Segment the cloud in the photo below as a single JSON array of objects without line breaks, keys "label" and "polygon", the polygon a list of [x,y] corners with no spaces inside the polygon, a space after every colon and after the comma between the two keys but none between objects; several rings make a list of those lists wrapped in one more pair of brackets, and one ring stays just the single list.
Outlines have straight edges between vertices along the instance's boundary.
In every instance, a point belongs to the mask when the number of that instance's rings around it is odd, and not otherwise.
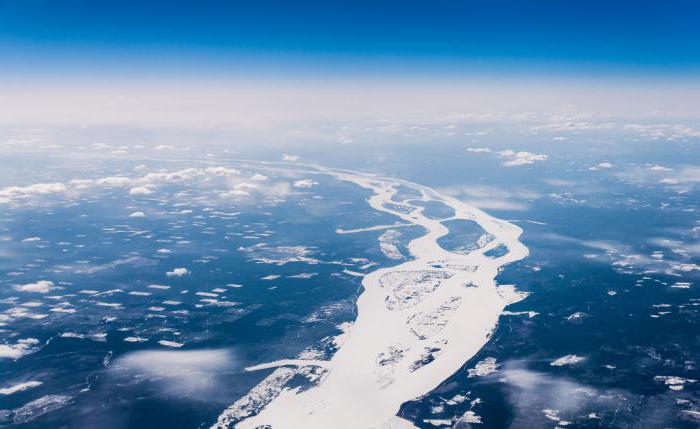
[{"label": "cloud", "polygon": [[545,178],[541,180],[547,184],[551,186],[560,187],[567,187],[576,186],[580,188],[582,184],[579,182],[565,179],[551,178]]},{"label": "cloud", "polygon": [[250,192],[244,190],[238,189],[234,189],[229,191],[225,192],[219,194],[219,197],[223,198],[240,197],[246,197],[251,195]]},{"label": "cloud", "polygon": [[292,162],[297,161],[299,158],[299,156],[295,155],[283,154],[282,159],[284,160],[282,161]]},{"label": "cloud", "polygon": [[146,216],[145,212],[141,211],[137,211],[130,214],[129,217],[134,218],[141,218],[146,217]]},{"label": "cloud", "polygon": [[149,195],[153,193],[154,191],[150,188],[146,186],[138,186],[140,187],[135,187],[130,189],[129,194],[134,196]]},{"label": "cloud", "polygon": [[671,168],[655,164],[644,166],[633,166],[618,173],[617,175],[621,180],[630,181],[636,183],[645,183],[651,185],[655,185],[659,184],[672,186],[677,190],[688,190],[689,187],[697,185],[700,181],[700,166],[694,165],[681,165]]},{"label": "cloud", "polygon": [[613,168],[613,164],[609,162],[602,162],[594,166],[589,168],[589,170],[594,171],[604,169],[609,169]]},{"label": "cloud", "polygon": [[[505,85],[502,79],[469,79],[428,82],[423,80],[392,82],[384,79],[335,82],[303,82],[293,79],[269,82],[234,79],[215,80],[195,85],[176,79],[112,82],[108,86],[98,80],[53,81],[31,79],[24,83],[0,82],[3,98],[0,108],[0,121],[5,125],[35,123],[43,126],[64,125],[121,125],[141,127],[164,127],[182,130],[204,130],[221,129],[241,137],[258,136],[278,138],[307,127],[297,124],[334,123],[368,125],[402,123],[420,124],[429,123],[455,124],[503,121],[526,121],[546,115],[549,127],[542,131],[589,130],[603,128],[605,124],[593,120],[591,116],[577,112],[596,112],[598,117],[607,118],[623,116],[648,118],[657,109],[688,118],[698,118],[698,85],[683,81],[671,86],[645,83],[623,88],[613,80],[584,85],[572,85],[566,80],[534,82],[514,79]],[[679,126],[677,133],[687,134],[691,132]],[[251,145],[259,142],[249,139]]]},{"label": "cloud", "polygon": [[132,179],[126,177],[120,176],[115,177],[108,177],[97,179],[95,182],[97,185],[111,187],[123,187],[128,186],[132,183]]},{"label": "cloud", "polygon": [[522,211],[529,210],[530,206],[527,204],[520,202],[511,201],[502,199],[466,199],[465,202],[475,207],[486,210],[503,210]]},{"label": "cloud", "polygon": [[14,359],[18,359],[37,350],[36,344],[37,346],[39,344],[39,340],[33,338],[19,339],[15,344],[0,344],[0,359],[7,358]]},{"label": "cloud", "polygon": [[673,171],[673,169],[656,164],[654,165],[649,167],[650,172],[651,171],[660,172],[668,172]]},{"label": "cloud", "polygon": [[442,193],[456,197],[475,207],[484,209],[525,211],[530,208],[529,202],[541,198],[541,194],[526,189],[516,188],[505,188],[493,186],[469,185],[465,186],[456,186],[439,189]]},{"label": "cloud", "polygon": [[290,183],[286,182],[276,182],[261,186],[255,187],[255,191],[264,196],[275,200],[279,200],[289,195],[292,191]]},{"label": "cloud", "polygon": [[304,179],[302,180],[298,180],[293,183],[293,186],[297,188],[304,188],[304,189],[313,187],[314,186],[319,184],[315,181],[310,179]]},{"label": "cloud", "polygon": [[555,122],[543,125],[538,125],[531,128],[532,131],[537,132],[541,131],[548,132],[586,132],[598,130],[608,130],[617,127],[617,124],[609,122],[571,121],[565,122]]},{"label": "cloud", "polygon": [[190,273],[190,271],[186,268],[176,268],[171,271],[167,272],[166,271],[166,276],[171,277],[181,277]]},{"label": "cloud", "polygon": [[18,291],[24,292],[47,293],[57,288],[52,281],[42,280],[33,283],[26,284],[20,285],[13,287]]},{"label": "cloud", "polygon": [[[149,173],[141,177],[111,176],[95,179],[73,179],[66,184],[60,183],[41,183],[23,187],[13,186],[0,189],[0,203],[10,203],[16,200],[28,198],[34,196],[52,194],[69,194],[96,187],[117,188],[130,188],[130,194],[135,196],[144,195],[149,195],[153,193],[153,187],[163,183],[173,183],[197,179],[205,180],[212,177],[227,177],[241,175],[240,171],[236,169],[222,166],[203,168],[189,168],[168,172],[161,171]],[[264,176],[260,175],[253,180],[261,180]]]},{"label": "cloud", "polygon": [[236,169],[219,166],[220,167],[209,167],[203,170],[208,174],[212,174],[218,176],[224,176],[241,175],[240,171]]},{"label": "cloud", "polygon": [[700,137],[700,130],[681,124],[625,124],[623,130],[632,131],[641,135],[642,137],[653,140],[657,140],[661,139],[668,140],[685,140],[694,137]]},{"label": "cloud", "polygon": [[0,189],[0,203],[7,203],[14,199],[18,199],[41,195],[58,194],[67,192],[67,188],[65,184],[61,183],[40,183],[22,187],[13,186]]},{"label": "cloud", "polygon": [[222,349],[184,351],[176,350],[160,351],[139,351],[125,355],[116,360],[110,370],[112,376],[120,378],[146,378],[158,383],[165,393],[170,393],[174,395],[202,395],[214,391],[219,384],[216,374],[231,369],[234,365],[233,355],[230,350]]},{"label": "cloud", "polygon": [[321,261],[310,256],[315,253],[315,249],[305,246],[300,245],[294,246],[287,246],[269,247],[264,243],[260,243],[249,247],[239,247],[238,250],[248,254],[251,259],[258,263],[273,264],[281,266],[289,263],[298,262],[303,262],[309,264],[317,264]]},{"label": "cloud", "polygon": [[[527,165],[532,164],[538,161],[544,161],[548,159],[548,156],[544,154],[537,154],[525,151],[515,151],[511,149],[499,151],[496,153],[505,159],[502,164],[509,167]],[[467,148],[466,151],[473,153],[491,153],[492,149],[480,147],[482,148]]]},{"label": "cloud", "polygon": [[517,152],[511,149],[506,150],[497,152],[502,157],[507,159],[501,163],[505,166],[519,166],[532,164],[538,161],[544,161],[548,159],[548,156],[544,154],[536,154],[531,152],[523,151],[519,151]]},{"label": "cloud", "polygon": [[16,424],[21,424],[30,422],[48,413],[53,412],[69,404],[74,399],[70,396],[62,395],[45,395],[26,404],[21,407],[14,410],[13,415],[13,422]]},{"label": "cloud", "polygon": [[550,425],[554,422],[565,426],[572,421],[582,419],[586,421],[593,412],[614,412],[621,402],[626,402],[627,398],[623,391],[611,390],[601,390],[569,379],[531,370],[525,367],[524,363],[511,361],[505,364],[504,369],[492,377],[497,377],[509,387],[508,398],[514,408],[515,414],[511,427],[517,428],[538,427],[544,427]]},{"label": "cloud", "polygon": [[684,166],[679,168],[677,174],[673,177],[680,182],[685,183],[696,183],[700,182],[700,166]]},{"label": "cloud", "polygon": [[[584,240],[553,233],[539,234],[539,239],[579,245],[600,251],[600,254],[583,255],[591,260],[609,263],[617,272],[642,274],[655,273],[663,273],[671,275],[677,275],[681,272],[700,270],[700,266],[693,263],[690,250],[686,252],[673,252],[660,258],[653,257],[638,251],[631,245],[610,240]],[[662,245],[657,241],[652,239],[653,244]]]}]

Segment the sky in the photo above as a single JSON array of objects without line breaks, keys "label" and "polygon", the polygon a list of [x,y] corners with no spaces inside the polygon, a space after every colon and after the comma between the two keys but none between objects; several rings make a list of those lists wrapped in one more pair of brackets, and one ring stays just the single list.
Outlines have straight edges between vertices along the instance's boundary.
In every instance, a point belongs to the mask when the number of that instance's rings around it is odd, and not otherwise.
[{"label": "sky", "polygon": [[0,124],[115,124],[217,126],[222,124],[256,126],[307,121],[321,122],[397,118],[416,121],[451,115],[513,115],[535,112],[583,111],[619,115],[655,115],[659,112],[700,118],[700,2],[692,0],[637,1],[566,0],[514,1],[504,0],[266,1],[0,0]]},{"label": "sky", "polygon": [[513,1],[509,0],[356,1],[184,1],[0,0],[0,56],[5,74],[85,74],[96,73],[125,75],[150,73],[180,76],[207,74],[221,76],[299,76],[420,75],[432,77],[495,73],[504,75],[556,73],[659,74],[692,75],[700,70],[700,3],[692,0],[634,1],[568,0]]}]

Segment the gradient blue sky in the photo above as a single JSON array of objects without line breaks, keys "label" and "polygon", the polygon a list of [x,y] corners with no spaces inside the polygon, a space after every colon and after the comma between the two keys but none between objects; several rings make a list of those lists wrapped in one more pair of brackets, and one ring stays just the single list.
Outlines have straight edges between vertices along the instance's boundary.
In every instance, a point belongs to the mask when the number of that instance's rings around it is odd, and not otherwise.
[{"label": "gradient blue sky", "polygon": [[315,73],[334,75],[441,73],[458,75],[471,73],[534,74],[556,72],[694,76],[700,69],[700,2],[695,0],[624,1],[600,0],[489,1],[445,0],[419,1],[224,1],[0,0],[0,75],[51,75],[87,73],[130,74],[165,73],[175,75],[206,73],[256,76]]}]

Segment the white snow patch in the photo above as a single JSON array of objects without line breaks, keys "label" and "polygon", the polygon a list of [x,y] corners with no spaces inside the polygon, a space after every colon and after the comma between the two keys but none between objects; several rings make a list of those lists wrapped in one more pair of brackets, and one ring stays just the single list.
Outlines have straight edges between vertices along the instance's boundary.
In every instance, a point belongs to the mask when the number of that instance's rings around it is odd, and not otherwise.
[{"label": "white snow patch", "polygon": [[572,354],[566,355],[555,360],[550,363],[551,366],[557,366],[574,365],[586,359],[583,357]]},{"label": "white snow patch", "polygon": [[468,370],[468,377],[481,377],[486,376],[493,373],[497,371],[498,366],[496,358],[488,357],[476,363],[474,368]]},{"label": "white snow patch", "polygon": [[23,382],[12,385],[4,388],[0,388],[0,394],[5,395],[10,395],[22,391],[42,385],[43,383],[39,381],[26,381],[28,382]]}]

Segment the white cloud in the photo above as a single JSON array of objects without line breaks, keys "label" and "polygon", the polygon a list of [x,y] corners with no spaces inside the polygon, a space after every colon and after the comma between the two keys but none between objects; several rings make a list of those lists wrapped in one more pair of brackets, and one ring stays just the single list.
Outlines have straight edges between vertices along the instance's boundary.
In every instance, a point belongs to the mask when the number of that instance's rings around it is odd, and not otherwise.
[{"label": "white cloud", "polygon": [[[25,82],[0,82],[3,99],[0,109],[0,121],[4,124],[38,123],[48,125],[130,125],[192,130],[219,129],[235,132],[237,137],[261,136],[278,137],[289,132],[289,124],[332,123],[356,123],[385,126],[394,123],[436,123],[461,125],[466,122],[524,121],[545,115],[559,124],[551,130],[588,130],[600,126],[590,115],[581,115],[577,112],[596,112],[596,117],[607,119],[620,116],[646,118],[660,110],[680,117],[697,118],[700,110],[696,102],[700,91],[697,84],[684,81],[669,86],[644,83],[622,88],[613,80],[573,86],[566,80],[549,80],[536,83],[513,80],[504,85],[503,79],[469,79],[437,82],[409,81],[391,82],[387,80],[328,82],[280,80],[273,83],[231,79],[193,85],[177,80],[112,82],[109,86],[96,80],[82,79],[78,82],[30,79]],[[688,134],[693,131],[680,128],[677,133]],[[331,130],[335,141],[339,135],[337,130]],[[179,142],[166,141],[165,147]],[[305,127],[292,127],[293,132]],[[247,100],[237,104],[231,100]],[[247,139],[252,146],[257,141]],[[571,114],[571,105],[577,110]]]},{"label": "white cloud", "polygon": [[62,183],[40,183],[22,187],[13,186],[0,189],[0,202],[7,203],[16,198],[25,198],[38,195],[43,195],[63,193],[67,191],[66,185]]},{"label": "white cloud", "polygon": [[0,359],[6,358],[13,359],[18,359],[28,354],[32,353],[36,350],[36,346],[40,342],[34,338],[19,339],[15,344],[0,344]]},{"label": "white cloud", "polygon": [[242,197],[251,196],[250,192],[239,189],[234,189],[220,194],[218,195],[222,198],[238,197]]},{"label": "white cloud", "polygon": [[231,360],[231,353],[227,350],[203,350],[181,351],[141,351],[127,354],[115,362],[115,367],[129,368],[148,374],[172,377],[177,377],[179,373],[184,373],[192,371],[212,370],[225,367]]},{"label": "white cloud", "polygon": [[700,137],[700,131],[688,126],[680,124],[628,124],[623,127],[626,130],[635,132],[639,134],[643,137],[652,140],[658,140],[662,139],[667,140],[685,140],[692,137]]},{"label": "white cloud", "polygon": [[13,415],[13,422],[16,424],[22,424],[34,421],[36,419],[48,413],[53,412],[69,404],[74,399],[70,396],[64,395],[49,394],[33,400],[14,410]]},{"label": "white cloud", "polygon": [[145,212],[141,211],[137,211],[130,214],[129,217],[134,218],[141,218],[146,217],[146,216]]},{"label": "white cloud", "polygon": [[135,180],[137,183],[145,185],[150,185],[163,182],[174,182],[183,181],[206,175],[206,170],[204,170],[193,168],[188,168],[170,172],[162,172],[164,171],[148,173],[144,177]]},{"label": "white cloud", "polygon": [[211,174],[219,176],[224,176],[239,175],[241,174],[239,170],[225,167],[209,167],[204,170],[207,174]]},{"label": "white cloud", "polygon": [[514,210],[521,211],[528,210],[530,206],[528,202],[541,198],[541,194],[526,189],[497,187],[493,186],[469,185],[445,188],[441,188],[440,191],[448,195],[458,197],[469,204],[482,209],[505,210]]},{"label": "white cloud", "polygon": [[129,186],[132,182],[131,178],[120,176],[115,177],[108,177],[97,179],[95,182],[97,185],[111,187],[122,187]]},{"label": "white cloud", "polygon": [[57,288],[52,281],[41,280],[34,283],[30,283],[21,285],[14,286],[15,290],[24,292],[47,293]]},{"label": "white cloud", "polygon": [[299,158],[299,156],[295,155],[283,154],[282,158],[284,162],[285,161],[290,162],[297,161]]},{"label": "white cloud", "polygon": [[[693,243],[685,243],[689,246],[685,252],[680,245],[666,244],[679,251],[673,252],[661,259],[639,252],[631,245],[614,241],[604,240],[583,240],[552,233],[540,234],[541,239],[581,245],[602,252],[598,254],[585,255],[588,258],[611,264],[616,271],[626,273],[648,274],[653,273],[663,273],[676,276],[680,273],[700,269],[700,267],[692,263],[692,259],[689,259],[693,250]],[[659,241],[652,241],[657,245],[663,245]]]},{"label": "white cloud", "polygon": [[310,188],[318,184],[319,183],[315,181],[310,179],[304,179],[302,180],[298,180],[293,183],[293,186],[297,188]]},{"label": "white cloud", "polygon": [[181,277],[190,273],[190,271],[186,268],[176,268],[171,271],[165,273],[169,277]]},{"label": "white cloud", "polygon": [[589,170],[594,171],[596,171],[602,169],[609,169],[613,168],[613,164],[609,162],[602,162],[594,166],[589,168]]},{"label": "white cloud", "polygon": [[275,182],[264,186],[260,186],[254,189],[259,193],[266,197],[274,199],[281,199],[287,196],[292,192],[291,188],[291,184],[287,182]]},{"label": "white cloud", "polygon": [[517,152],[511,149],[500,151],[497,153],[502,157],[507,159],[501,163],[505,166],[519,166],[532,164],[537,161],[544,161],[548,159],[548,156],[544,154],[536,154],[531,152],[523,151],[519,151]]},{"label": "white cloud", "polygon": [[251,183],[239,183],[234,186],[234,189],[241,190],[254,190],[260,187],[260,185]]},{"label": "white cloud", "polygon": [[700,166],[694,165],[682,165],[671,168],[658,165],[641,167],[631,167],[617,174],[622,180],[631,181],[637,183],[641,182],[651,184],[678,185],[685,185],[684,188],[700,183]]},{"label": "white cloud", "polygon": [[492,150],[488,148],[483,148],[469,148],[465,149],[469,152],[476,153],[488,153],[492,152]]},{"label": "white cloud", "polygon": [[[234,364],[232,353],[227,350],[171,350],[141,351],[127,354],[116,360],[110,369],[110,375],[119,378],[132,378],[136,376],[146,376],[162,389],[165,394],[180,395],[184,394],[206,395],[218,390],[220,381],[216,374],[230,369]],[[167,343],[175,342],[161,341]]]},{"label": "white cloud", "polygon": [[685,166],[680,168],[675,176],[675,178],[681,182],[688,183],[696,183],[700,182],[700,166]]},{"label": "white cloud", "polygon": [[153,193],[154,191],[150,188],[146,186],[138,186],[140,187],[135,187],[130,189],[129,194],[134,196],[149,195]]},{"label": "white cloud", "polygon": [[576,121],[569,121],[567,122],[556,122],[543,125],[538,125],[531,128],[531,130],[537,132],[541,131],[550,132],[586,132],[598,130],[607,130],[615,128],[618,124],[607,122],[598,122]]},{"label": "white cloud", "polygon": [[592,411],[603,411],[617,414],[616,409],[624,409],[623,404],[628,400],[624,392],[612,389],[600,390],[563,377],[557,377],[544,373],[530,370],[521,362],[507,362],[503,370],[498,373],[501,381],[505,382],[508,389],[508,399],[514,407],[513,427],[542,427],[551,426],[556,423],[563,427],[574,421],[587,418]]},{"label": "white cloud", "polygon": [[247,247],[239,247],[238,250],[249,254],[251,259],[259,263],[272,264],[281,266],[289,263],[298,262],[303,262],[309,264],[318,264],[320,261],[310,256],[315,252],[313,248],[301,245],[295,246],[287,246],[269,247],[263,243]]},{"label": "white cloud", "polygon": [[464,201],[475,207],[486,210],[500,210],[523,211],[527,210],[531,207],[529,205],[521,202],[512,201],[503,199],[469,199]]}]

